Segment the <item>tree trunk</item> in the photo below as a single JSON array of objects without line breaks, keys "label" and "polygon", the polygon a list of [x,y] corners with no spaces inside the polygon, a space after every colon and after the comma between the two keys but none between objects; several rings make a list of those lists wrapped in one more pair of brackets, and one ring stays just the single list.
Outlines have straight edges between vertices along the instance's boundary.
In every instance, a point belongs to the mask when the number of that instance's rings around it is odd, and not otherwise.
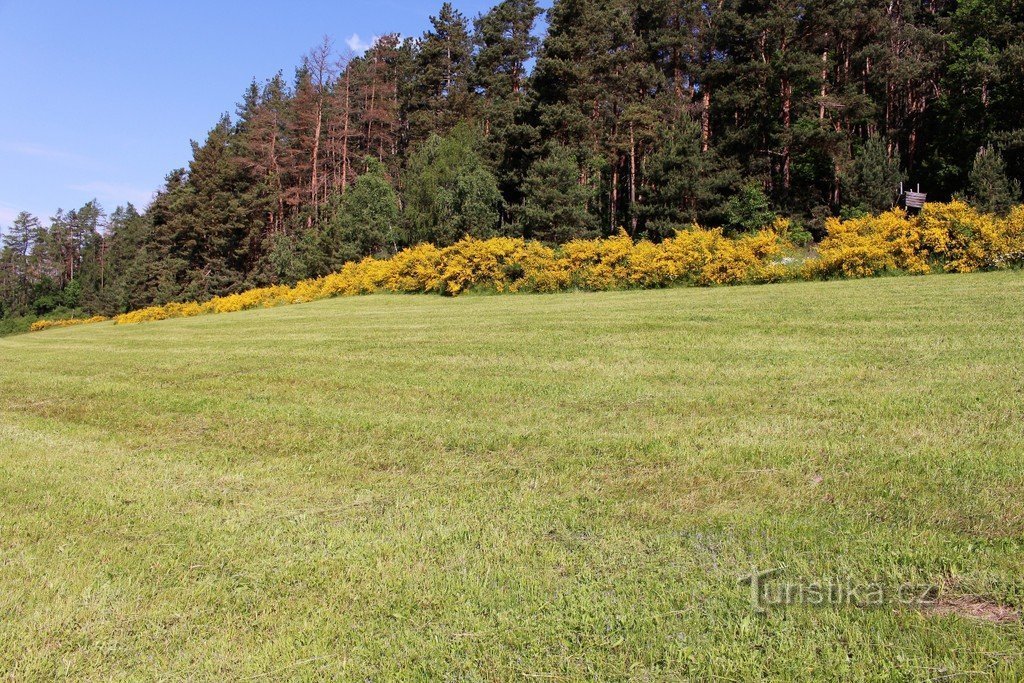
[{"label": "tree trunk", "polygon": [[711,100],[711,95],[709,89],[703,88],[702,101],[701,125],[702,147],[702,152],[708,152],[711,136],[710,112]]},{"label": "tree trunk", "polygon": [[828,50],[823,50],[822,59],[821,84],[820,92],[819,115],[819,120],[824,120],[825,117],[826,105],[828,69]]},{"label": "tree trunk", "polygon": [[782,154],[782,165],[783,187],[784,192],[788,194],[791,182],[791,122],[792,100],[792,85],[788,78],[783,78],[781,87],[782,105],[782,120],[784,132],[784,136]]},{"label": "tree trunk", "polygon": [[631,121],[630,126],[630,205],[629,209],[631,224],[631,235],[635,235],[637,227],[636,205],[636,169],[636,149],[634,125]]},{"label": "tree trunk", "polygon": [[347,188],[349,173],[349,145],[351,112],[350,99],[350,70],[346,68],[344,83],[344,120],[342,134],[342,144],[341,158],[342,167],[341,192],[344,196]]}]

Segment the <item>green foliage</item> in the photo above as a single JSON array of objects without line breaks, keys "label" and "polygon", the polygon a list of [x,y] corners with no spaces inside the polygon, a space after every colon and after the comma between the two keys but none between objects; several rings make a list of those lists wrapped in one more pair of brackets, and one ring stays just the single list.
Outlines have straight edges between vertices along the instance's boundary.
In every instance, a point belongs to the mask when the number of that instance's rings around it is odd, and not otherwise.
[{"label": "green foliage", "polygon": [[713,153],[702,151],[699,125],[686,118],[665,132],[652,154],[648,169],[648,177],[651,188],[640,204],[639,214],[647,233],[655,237],[665,237],[694,223],[713,225],[719,223],[721,198],[734,179],[729,173],[720,169]]},{"label": "green foliage", "polygon": [[858,152],[849,170],[842,179],[846,197],[846,204],[860,209],[868,213],[877,213],[885,211],[893,207],[898,196],[900,185],[906,178],[896,159],[890,157],[884,141],[876,135],[867,140]]},{"label": "green foliage", "polygon": [[433,135],[411,156],[404,178],[405,188],[405,208],[403,217],[409,243],[430,242],[440,246],[448,246],[464,236],[487,237],[497,234],[501,221],[503,202],[494,174],[489,170],[480,154],[480,136],[472,126],[462,124],[445,137]]},{"label": "green foliage", "polygon": [[525,236],[547,242],[562,243],[574,239],[594,236],[596,221],[589,208],[595,194],[593,188],[582,182],[578,160],[572,150],[559,144],[553,144],[546,155],[534,162],[525,180],[523,188],[524,202],[519,211],[519,220]]},{"label": "green foliage", "polygon": [[383,165],[375,158],[370,157],[365,160],[366,169],[340,199],[338,207],[321,240],[321,250],[330,271],[338,270],[346,262],[396,249],[399,241],[399,202],[397,194],[386,176]]},{"label": "green foliage", "polygon": [[320,274],[329,270],[329,266],[324,262],[323,254],[320,250],[321,245],[309,237],[300,237],[279,232],[268,237],[264,246],[265,251],[263,280],[273,283],[292,283],[315,274]]},{"label": "green foliage", "polygon": [[473,47],[466,18],[448,2],[444,2],[437,16],[430,17],[431,28],[418,40],[414,76],[409,93],[408,104],[410,129],[414,140],[422,140],[433,134],[443,135],[457,125],[470,111],[472,104],[469,85]]},{"label": "green foliage", "polygon": [[992,147],[983,147],[977,153],[969,176],[968,197],[971,204],[982,211],[1005,214],[1021,199],[1021,185],[1019,181],[1008,176],[1004,159],[999,150]]},{"label": "green foliage", "polygon": [[33,249],[38,242],[46,238],[38,219],[27,212],[20,212],[3,235],[2,245],[3,249],[0,253],[0,310],[4,315],[15,316],[27,314],[29,307],[31,290],[33,286],[32,277],[34,268]]},{"label": "green foliage", "polygon": [[21,316],[12,317],[0,316],[0,337],[28,332],[32,324],[39,319],[33,315]]},{"label": "green foliage", "polygon": [[725,205],[726,222],[724,226],[728,232],[738,233],[753,232],[769,226],[775,221],[776,215],[771,206],[771,202],[759,184],[751,182],[745,184]]}]

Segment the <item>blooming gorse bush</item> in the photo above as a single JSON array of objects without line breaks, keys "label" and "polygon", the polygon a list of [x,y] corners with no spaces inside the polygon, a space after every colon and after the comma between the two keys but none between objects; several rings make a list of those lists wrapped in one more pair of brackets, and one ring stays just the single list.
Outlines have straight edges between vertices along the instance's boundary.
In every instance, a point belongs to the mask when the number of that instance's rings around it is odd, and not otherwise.
[{"label": "blooming gorse bush", "polygon": [[[114,318],[119,325],[312,301],[329,297],[380,292],[433,293],[455,296],[473,290],[500,292],[555,292],[573,289],[600,290],[688,285],[701,286],[774,282],[789,279],[821,279],[837,277],[865,277],[892,271],[917,274],[1003,268],[1024,262],[1024,207],[1018,207],[1005,217],[980,213],[962,202],[928,205],[921,214],[912,216],[900,210],[851,220],[828,219],[826,238],[818,245],[817,256],[800,263],[781,257],[789,247],[790,223],[780,218],[771,229],[735,238],[726,237],[721,231],[694,226],[658,243],[633,240],[623,232],[605,239],[575,240],[556,248],[518,238],[503,237],[481,240],[468,237],[444,249],[426,243],[402,250],[388,259],[370,258],[346,264],[339,272],[295,284],[266,287],[198,302],[174,303],[133,311]],[[33,325],[32,330],[105,320],[94,318],[86,320],[42,321]]]},{"label": "blooming gorse bush", "polygon": [[636,243],[623,232],[607,239],[577,240],[556,249],[519,238],[500,237],[483,240],[468,237],[444,249],[427,244],[408,248],[387,259],[368,258],[347,264],[338,272],[319,278],[301,281],[293,286],[272,286],[221,297],[202,303],[173,303],[134,311],[115,317],[118,325],[297,303],[343,295],[354,295],[378,292],[436,293],[454,296],[470,290],[488,290],[498,292],[553,292],[569,289],[604,290],[631,287],[660,287],[683,283],[703,285],[772,281],[784,277],[784,269],[771,261],[787,245],[773,229],[738,239],[725,238],[720,230],[706,230],[695,226],[659,244],[643,241]]},{"label": "blooming gorse bush", "polygon": [[1007,267],[1020,259],[1014,255],[1024,251],[1024,207],[1016,207],[1006,218],[982,213],[959,201],[943,204],[928,204],[919,215],[909,215],[898,209],[880,215],[848,220],[829,219],[826,223],[827,236],[819,246],[819,258],[806,262],[802,275],[809,279],[833,277],[866,277],[889,271],[900,271],[915,274],[934,272],[969,272]]},{"label": "blooming gorse bush", "polygon": [[30,331],[39,331],[52,328],[59,328],[102,322],[109,320],[109,318],[102,316],[94,316],[89,318],[73,318],[57,320],[40,320],[31,324]]}]

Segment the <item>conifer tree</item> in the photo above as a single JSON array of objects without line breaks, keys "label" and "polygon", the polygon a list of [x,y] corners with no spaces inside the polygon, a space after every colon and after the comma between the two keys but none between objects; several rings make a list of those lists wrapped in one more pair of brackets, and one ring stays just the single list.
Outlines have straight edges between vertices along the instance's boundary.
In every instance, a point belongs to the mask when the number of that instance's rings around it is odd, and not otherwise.
[{"label": "conifer tree", "polygon": [[861,148],[854,159],[850,169],[843,177],[846,191],[846,205],[868,212],[881,212],[892,208],[897,198],[900,184],[906,179],[897,161],[888,155],[884,142],[875,136],[868,139]]},{"label": "conifer tree", "polygon": [[676,125],[663,133],[649,162],[648,176],[650,189],[638,211],[647,235],[653,237],[665,237],[694,223],[721,224],[723,217],[719,212],[721,199],[736,182],[735,175],[722,167],[712,151],[702,151],[701,127],[691,119],[685,118]]},{"label": "conifer tree", "polygon": [[42,226],[38,218],[22,210],[2,236],[2,241],[5,269],[8,280],[4,298],[4,314],[23,315],[28,309],[31,286],[31,264],[30,257],[35,246],[43,236]]},{"label": "conifer tree", "polygon": [[444,135],[459,122],[471,114],[473,104],[470,92],[472,45],[467,19],[449,3],[445,2],[437,15],[430,18],[432,28],[423,34],[417,45],[413,83],[410,95],[409,116],[410,135],[413,142],[422,140],[432,133]]},{"label": "conifer tree", "polygon": [[320,244],[327,271],[337,270],[346,262],[395,250],[399,241],[399,207],[397,194],[386,176],[383,164],[376,157],[367,157],[364,161],[365,171],[359,175],[352,187],[340,200],[340,205]]},{"label": "conifer tree", "polygon": [[1019,181],[1008,176],[1005,162],[999,150],[989,146],[979,149],[969,175],[968,196],[973,205],[984,212],[1005,213],[1021,199],[1021,185]]},{"label": "conifer tree", "polygon": [[594,197],[593,187],[580,183],[579,164],[573,150],[557,143],[552,145],[549,151],[532,165],[524,183],[524,202],[519,212],[520,223],[526,237],[553,243],[562,243],[574,239],[591,237],[595,235],[596,219],[589,210]]},{"label": "conifer tree", "polygon": [[535,153],[536,138],[534,129],[527,120],[529,104],[528,95],[528,64],[535,56],[539,41],[532,33],[535,22],[541,11],[535,0],[504,0],[500,4],[475,20],[473,38],[475,50],[471,80],[471,86],[478,99],[479,114],[484,134],[486,157],[497,175],[503,195],[508,202],[517,204],[521,201],[523,175]]}]

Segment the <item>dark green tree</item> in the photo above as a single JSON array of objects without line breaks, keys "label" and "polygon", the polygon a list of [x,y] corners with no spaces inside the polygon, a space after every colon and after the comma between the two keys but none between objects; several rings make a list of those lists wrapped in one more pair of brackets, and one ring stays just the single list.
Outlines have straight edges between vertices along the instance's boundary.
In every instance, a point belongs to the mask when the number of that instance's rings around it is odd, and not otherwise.
[{"label": "dark green tree", "polygon": [[521,203],[523,175],[535,155],[538,137],[535,130],[529,123],[528,71],[529,63],[535,56],[539,41],[533,34],[533,27],[541,11],[535,0],[505,0],[475,20],[473,40],[475,49],[471,79],[471,86],[478,100],[478,111],[484,135],[486,157],[497,176],[504,198],[511,204]]},{"label": "dark green tree", "polygon": [[404,200],[404,218],[408,243],[429,242],[444,246],[450,244],[464,236],[487,237],[497,234],[501,224],[503,204],[494,174],[489,169],[480,153],[481,137],[473,127],[463,123],[446,136],[433,135],[417,149],[410,159],[405,175]]},{"label": "dark green tree", "polygon": [[874,135],[864,143],[856,155],[848,171],[842,175],[846,206],[873,213],[885,211],[893,207],[899,194],[900,185],[906,178],[896,159],[889,156],[884,140]]},{"label": "dark green tree", "polygon": [[663,133],[648,165],[648,179],[650,187],[638,210],[645,233],[652,237],[665,237],[694,223],[720,223],[723,219],[720,209],[721,199],[736,182],[735,174],[723,169],[712,151],[703,151],[700,126],[688,118]]},{"label": "dark green tree", "polygon": [[346,262],[370,255],[376,255],[395,250],[399,241],[399,209],[398,196],[387,177],[382,163],[374,157],[364,159],[365,171],[359,175],[350,189],[340,198],[338,207],[322,238],[322,254],[330,270],[337,270]]},{"label": "dark green tree", "polygon": [[101,277],[103,284],[100,307],[97,312],[111,315],[141,308],[156,302],[166,302],[177,294],[177,284],[173,277],[174,269],[170,267],[176,260],[166,252],[167,245],[163,243],[153,229],[152,219],[159,211],[159,206],[146,215],[140,214],[132,204],[115,209],[110,217]]},{"label": "dark green tree", "polygon": [[770,200],[759,184],[748,182],[742,186],[738,192],[725,204],[726,230],[731,233],[739,233],[752,232],[769,226],[774,222],[776,215],[772,208]]},{"label": "dark green tree", "polygon": [[31,256],[35,246],[43,235],[43,229],[37,217],[23,211],[17,215],[12,223],[2,236],[2,251],[5,280],[4,292],[0,292],[4,315],[24,315],[27,311],[31,299],[32,283],[32,269]]},{"label": "dark green tree", "polygon": [[258,200],[259,185],[245,166],[241,163],[229,119],[226,115],[210,132],[203,144],[193,143],[193,157],[187,173],[178,172],[169,177],[168,186],[154,202],[152,211],[154,229],[167,250],[166,267],[177,284],[178,296],[187,299],[201,299],[238,290],[249,284],[249,276],[255,271],[263,240],[264,215]]},{"label": "dark green tree", "polygon": [[574,239],[596,236],[596,219],[589,210],[594,196],[594,188],[581,181],[579,162],[571,149],[557,143],[552,145],[549,151],[532,165],[523,186],[524,202],[519,211],[519,220],[525,237],[553,243],[561,243]]},{"label": "dark green tree", "polygon": [[412,86],[408,95],[408,114],[410,133],[412,141],[423,140],[431,134],[443,135],[471,114],[473,102],[470,90],[470,78],[472,67],[472,42],[466,18],[449,3],[445,2],[437,15],[430,18],[432,29],[424,33],[417,45]]},{"label": "dark green tree", "polygon": [[968,198],[972,205],[983,211],[1004,214],[1020,201],[1021,185],[1019,181],[1008,176],[1004,159],[998,149],[986,146],[979,149],[969,175]]}]

